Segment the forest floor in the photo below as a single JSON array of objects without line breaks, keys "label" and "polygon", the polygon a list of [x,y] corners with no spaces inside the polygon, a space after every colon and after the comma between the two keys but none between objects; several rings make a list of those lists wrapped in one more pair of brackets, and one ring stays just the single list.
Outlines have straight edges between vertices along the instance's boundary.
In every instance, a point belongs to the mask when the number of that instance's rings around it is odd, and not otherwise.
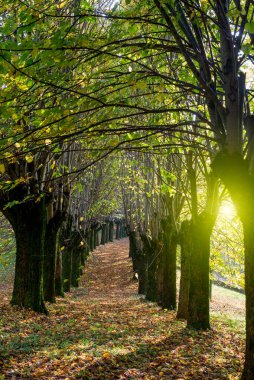
[{"label": "forest floor", "polygon": [[74,289],[63,298],[58,298],[57,303],[49,306],[50,316],[39,315],[31,311],[9,306],[11,287],[7,284],[0,286],[0,379],[53,379],[118,380],[201,379],[238,379],[242,367],[244,354],[244,296],[218,287],[213,287],[212,316],[212,329],[204,332],[197,332],[187,329],[185,323],[175,319],[175,312],[164,310],[137,295],[137,282],[132,279],[131,263],[128,257],[128,239],[124,239],[97,248],[89,259],[79,288]]}]

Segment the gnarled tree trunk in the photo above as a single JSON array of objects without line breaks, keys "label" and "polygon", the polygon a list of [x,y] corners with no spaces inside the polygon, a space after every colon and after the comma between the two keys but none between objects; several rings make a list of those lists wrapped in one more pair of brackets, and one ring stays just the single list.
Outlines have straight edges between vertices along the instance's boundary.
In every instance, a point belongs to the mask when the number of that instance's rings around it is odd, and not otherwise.
[{"label": "gnarled tree trunk", "polygon": [[15,234],[16,242],[16,253],[15,276],[13,293],[11,303],[20,306],[31,309],[38,312],[47,313],[43,296],[43,261],[46,223],[46,210],[45,199],[43,196],[39,201],[33,200],[15,205],[10,208],[4,209],[3,212],[12,225]]},{"label": "gnarled tree trunk", "polygon": [[[48,221],[46,228],[45,240],[44,255],[44,272],[43,276],[44,294],[44,300],[51,302],[55,302],[56,291],[55,290],[56,266],[59,235],[60,228],[65,216],[62,212],[56,211],[55,215]],[[58,276],[60,273],[58,267]]]}]

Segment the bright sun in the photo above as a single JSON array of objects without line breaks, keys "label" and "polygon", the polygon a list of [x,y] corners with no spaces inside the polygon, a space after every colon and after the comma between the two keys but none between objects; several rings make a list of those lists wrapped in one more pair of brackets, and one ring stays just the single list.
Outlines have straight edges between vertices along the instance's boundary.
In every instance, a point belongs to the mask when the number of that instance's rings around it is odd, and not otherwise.
[{"label": "bright sun", "polygon": [[232,202],[228,200],[223,202],[220,208],[220,214],[224,217],[228,219],[232,219],[235,215],[236,217],[236,211],[234,206]]}]

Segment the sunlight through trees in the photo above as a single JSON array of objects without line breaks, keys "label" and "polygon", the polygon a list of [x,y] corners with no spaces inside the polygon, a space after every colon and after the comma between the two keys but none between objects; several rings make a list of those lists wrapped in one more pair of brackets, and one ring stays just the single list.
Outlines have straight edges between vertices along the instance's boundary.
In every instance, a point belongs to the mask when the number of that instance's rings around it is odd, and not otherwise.
[{"label": "sunlight through trees", "polygon": [[[0,253],[4,263],[9,242],[6,226],[11,225],[14,233],[10,246],[16,243],[14,278],[11,305],[47,314],[50,307],[73,288],[78,288],[88,259],[97,247],[128,236],[133,281],[138,280],[138,294],[169,312],[177,309],[177,318],[186,320],[188,329],[207,330],[211,329],[210,308],[211,280],[246,293],[246,339],[245,360],[241,380],[254,379],[254,165],[254,113],[252,76],[254,60],[254,5],[252,1],[214,0],[209,1],[175,0],[84,0],[30,1],[8,0],[0,4],[1,19],[0,26],[1,43],[0,66],[0,210],[5,221],[1,227]],[[180,284],[177,290],[177,265],[181,273]]]}]

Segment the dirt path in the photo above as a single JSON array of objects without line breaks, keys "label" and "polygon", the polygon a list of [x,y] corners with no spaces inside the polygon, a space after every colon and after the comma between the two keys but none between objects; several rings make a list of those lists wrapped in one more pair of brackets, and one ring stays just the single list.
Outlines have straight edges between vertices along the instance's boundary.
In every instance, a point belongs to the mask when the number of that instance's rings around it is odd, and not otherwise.
[{"label": "dirt path", "polygon": [[[98,247],[94,253],[90,257],[88,261],[85,273],[82,279],[82,285],[85,289],[89,284],[87,291],[88,297],[93,300],[103,300],[108,299],[115,302],[120,298],[120,302],[128,302],[131,300],[139,298],[137,294],[137,282],[132,280],[132,267],[131,262],[128,258],[128,238],[119,241]],[[245,300],[243,295],[215,285],[213,284],[211,306],[211,311],[217,313],[226,314],[230,317],[235,317],[237,318],[244,317],[245,311]]]},{"label": "dirt path", "polygon": [[0,379],[46,379],[121,380],[196,379],[237,379],[243,358],[243,337],[233,328],[217,317],[213,321],[213,330],[199,333],[186,329],[184,323],[175,320],[175,313],[162,310],[154,304],[145,301],[137,295],[137,282],[132,279],[131,263],[128,257],[128,242],[126,238],[116,242],[101,246],[90,256],[82,279],[80,288],[72,290],[64,299],[59,299],[55,305],[49,305],[50,316],[38,315],[30,311],[9,307],[7,294],[0,288],[0,295],[2,300],[0,341],[2,364]]},{"label": "dirt path", "polygon": [[101,299],[107,298],[117,300],[122,300],[130,297],[134,297],[137,293],[137,282],[132,280],[132,275],[131,262],[128,256],[128,239],[126,238],[113,243],[109,243],[104,246],[99,246],[89,258],[87,263],[85,273],[82,279],[82,285],[86,288],[88,284],[88,295],[90,298]]}]

